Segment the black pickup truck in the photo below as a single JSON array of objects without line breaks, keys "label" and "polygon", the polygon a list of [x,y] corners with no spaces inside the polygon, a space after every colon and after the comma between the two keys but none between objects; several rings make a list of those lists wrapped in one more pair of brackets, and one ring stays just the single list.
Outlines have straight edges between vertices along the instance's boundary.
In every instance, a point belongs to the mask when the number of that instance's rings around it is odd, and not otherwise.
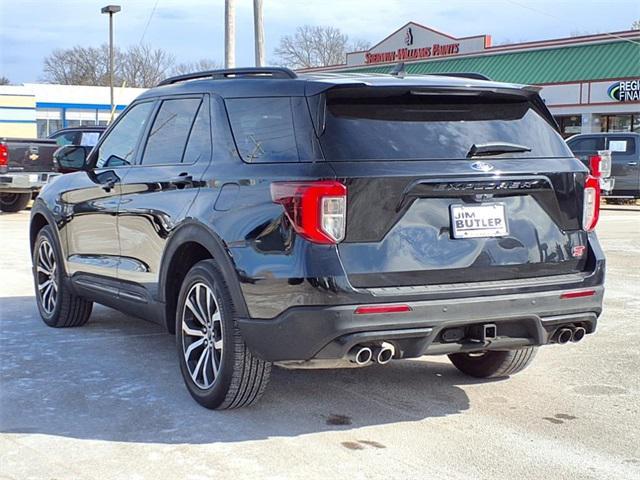
[{"label": "black pickup truck", "polygon": [[610,132],[604,133],[577,134],[567,139],[567,144],[574,154],[586,163],[586,159],[593,155],[597,155],[599,151],[606,150],[611,151],[611,179],[614,183],[612,189],[604,195],[608,199],[627,199],[632,201],[640,198],[640,134],[631,132]]},{"label": "black pickup truck", "polygon": [[60,146],[73,145],[94,146],[105,129],[103,126],[83,126],[60,129],[52,134],[46,139],[34,139],[0,138],[0,210],[6,212],[16,212],[25,208],[29,202],[52,177],[60,174],[53,158],[53,154]]}]

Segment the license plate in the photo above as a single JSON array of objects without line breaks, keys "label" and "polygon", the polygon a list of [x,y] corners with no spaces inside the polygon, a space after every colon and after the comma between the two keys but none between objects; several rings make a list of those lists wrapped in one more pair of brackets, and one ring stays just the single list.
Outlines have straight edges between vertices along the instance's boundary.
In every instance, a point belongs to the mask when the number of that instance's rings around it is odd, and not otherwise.
[{"label": "license plate", "polygon": [[38,182],[39,176],[38,174],[30,174],[29,177],[29,182],[33,183]]},{"label": "license plate", "polygon": [[472,205],[451,205],[450,208],[453,238],[499,237],[508,235],[508,230],[504,204],[498,203],[490,203],[492,204]]}]

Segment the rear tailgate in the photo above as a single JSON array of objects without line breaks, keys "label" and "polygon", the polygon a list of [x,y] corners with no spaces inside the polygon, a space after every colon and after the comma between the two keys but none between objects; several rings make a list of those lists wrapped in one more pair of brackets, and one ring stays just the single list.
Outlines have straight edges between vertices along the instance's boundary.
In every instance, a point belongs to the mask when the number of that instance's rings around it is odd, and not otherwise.
[{"label": "rear tailgate", "polygon": [[[529,98],[506,96],[492,92],[473,97],[445,93],[434,96],[409,93],[372,98],[363,91],[327,94],[325,129],[320,138],[325,156],[348,189],[346,239],[338,246],[341,259],[350,281],[356,287],[395,287],[513,279],[577,273],[585,270],[587,237],[581,226],[582,192],[587,170],[571,153],[545,116],[545,112]],[[471,146],[489,142],[506,142],[527,146],[531,151],[466,158]]]},{"label": "rear tailgate", "polygon": [[58,147],[55,140],[34,140],[12,139],[11,138],[2,140],[7,144],[9,156],[8,160],[7,173],[28,172],[50,172],[55,171],[53,160],[53,154]]}]

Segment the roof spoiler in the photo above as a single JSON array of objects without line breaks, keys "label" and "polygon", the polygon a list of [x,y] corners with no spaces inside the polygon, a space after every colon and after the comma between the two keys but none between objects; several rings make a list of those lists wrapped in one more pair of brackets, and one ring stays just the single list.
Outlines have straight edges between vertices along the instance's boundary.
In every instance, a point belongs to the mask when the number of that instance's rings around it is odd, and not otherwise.
[{"label": "roof spoiler", "polygon": [[245,68],[220,69],[196,72],[170,77],[160,82],[158,86],[168,85],[191,80],[202,79],[225,79],[231,77],[265,78],[274,79],[293,79],[297,78],[297,74],[288,68],[276,67],[249,67]]}]

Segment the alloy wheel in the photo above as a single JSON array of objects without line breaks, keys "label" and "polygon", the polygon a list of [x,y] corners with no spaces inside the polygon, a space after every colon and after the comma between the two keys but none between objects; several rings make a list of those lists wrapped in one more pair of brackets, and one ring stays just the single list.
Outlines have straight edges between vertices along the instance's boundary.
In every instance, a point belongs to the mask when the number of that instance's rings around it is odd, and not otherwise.
[{"label": "alloy wheel", "polygon": [[182,330],[182,342],[184,359],[190,376],[194,383],[201,389],[208,389],[213,385],[218,374],[222,358],[223,346],[223,328],[219,303],[210,287],[202,282],[198,282],[191,286],[188,292],[183,309],[181,326]]},{"label": "alloy wheel", "polygon": [[40,244],[38,250],[36,266],[36,272],[38,292],[41,305],[47,315],[51,315],[55,309],[56,305],[58,291],[58,287],[56,275],[56,270],[57,266],[53,249],[51,245],[47,240],[43,240]]}]

